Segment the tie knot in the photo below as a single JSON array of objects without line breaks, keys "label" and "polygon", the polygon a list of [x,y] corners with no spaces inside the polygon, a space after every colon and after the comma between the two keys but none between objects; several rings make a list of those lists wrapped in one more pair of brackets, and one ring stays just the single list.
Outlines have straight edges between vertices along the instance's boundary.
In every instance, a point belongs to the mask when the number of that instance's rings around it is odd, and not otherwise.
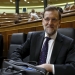
[{"label": "tie knot", "polygon": [[45,37],[48,42],[51,38],[47,37]]}]

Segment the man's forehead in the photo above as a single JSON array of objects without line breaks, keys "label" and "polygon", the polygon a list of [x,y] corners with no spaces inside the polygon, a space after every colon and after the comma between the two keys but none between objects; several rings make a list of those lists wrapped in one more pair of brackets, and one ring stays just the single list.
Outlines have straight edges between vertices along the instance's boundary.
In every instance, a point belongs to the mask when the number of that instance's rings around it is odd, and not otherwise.
[{"label": "man's forehead", "polygon": [[53,13],[58,14],[58,11],[54,10],[50,11],[45,11],[44,15],[46,13]]},{"label": "man's forehead", "polygon": [[[57,11],[46,11],[44,14],[44,18],[46,16],[52,16],[59,17],[59,15]],[[50,14],[51,14],[52,15],[50,15]]]}]

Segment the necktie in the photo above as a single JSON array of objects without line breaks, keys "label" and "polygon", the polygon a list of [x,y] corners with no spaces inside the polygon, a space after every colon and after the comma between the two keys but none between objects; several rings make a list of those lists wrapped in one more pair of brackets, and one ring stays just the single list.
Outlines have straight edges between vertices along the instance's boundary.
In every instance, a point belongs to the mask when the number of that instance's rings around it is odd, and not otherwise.
[{"label": "necktie", "polygon": [[48,41],[51,39],[48,37],[47,36],[43,46],[41,51],[40,54],[39,64],[47,63],[46,62],[47,55],[48,49]]}]

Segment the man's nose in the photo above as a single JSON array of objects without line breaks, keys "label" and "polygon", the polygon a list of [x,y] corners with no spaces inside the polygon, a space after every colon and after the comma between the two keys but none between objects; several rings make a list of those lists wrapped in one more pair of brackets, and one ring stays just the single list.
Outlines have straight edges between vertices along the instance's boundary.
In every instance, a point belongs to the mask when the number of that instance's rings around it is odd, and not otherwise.
[{"label": "man's nose", "polygon": [[52,24],[53,23],[51,19],[50,19],[48,23],[48,24]]}]

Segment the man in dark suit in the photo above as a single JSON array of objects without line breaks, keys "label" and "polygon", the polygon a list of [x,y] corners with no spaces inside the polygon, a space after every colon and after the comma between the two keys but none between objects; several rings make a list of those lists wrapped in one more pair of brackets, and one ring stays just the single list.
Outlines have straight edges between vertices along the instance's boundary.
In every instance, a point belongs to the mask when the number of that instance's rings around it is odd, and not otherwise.
[{"label": "man in dark suit", "polygon": [[[37,68],[38,67],[39,67],[43,68],[47,70],[49,75],[53,74],[56,75],[75,75],[75,53],[74,40],[68,37],[57,32],[58,27],[60,26],[61,20],[61,15],[57,8],[53,6],[49,6],[45,8],[43,15],[42,23],[44,30],[44,31],[32,33],[31,37],[27,39],[25,43],[19,48],[18,48],[12,53],[11,58],[13,60],[18,61],[22,61],[23,59],[24,58],[29,55],[30,55],[30,60],[28,61],[34,61],[38,62]],[[41,54],[42,48],[46,40],[45,36],[46,37],[48,37],[51,39],[48,42],[48,50],[47,54],[46,61],[45,63],[39,64]]]}]

